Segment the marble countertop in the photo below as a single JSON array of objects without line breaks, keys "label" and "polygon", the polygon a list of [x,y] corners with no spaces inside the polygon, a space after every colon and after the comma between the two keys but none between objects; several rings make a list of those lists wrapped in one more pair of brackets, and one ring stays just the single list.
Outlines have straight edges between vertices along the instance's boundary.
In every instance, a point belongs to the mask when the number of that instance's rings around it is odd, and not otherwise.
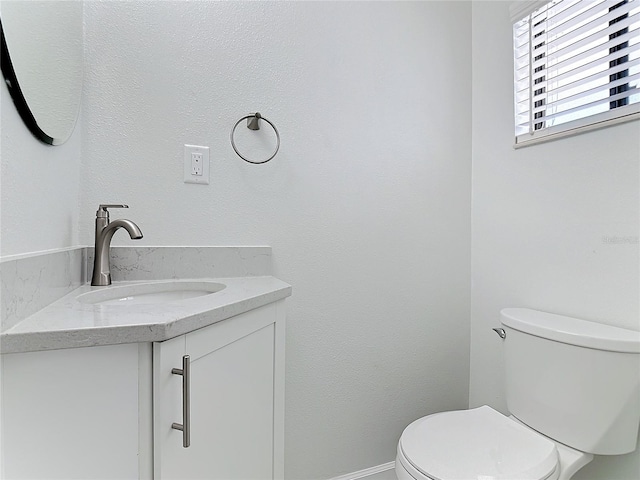
[{"label": "marble countertop", "polygon": [[[111,287],[94,287],[83,285],[39,311],[21,321],[0,335],[0,350],[3,354],[69,348],[132,343],[164,341],[290,296],[291,286],[271,276],[252,276],[245,277],[180,279],[183,281],[209,281],[223,284],[227,287],[218,292],[184,300],[152,305],[96,305],[79,302],[77,298],[80,294]],[[129,281],[125,282],[114,282],[112,286],[118,286],[152,282],[148,281]],[[172,280],[156,280],[151,283],[169,282]]]}]

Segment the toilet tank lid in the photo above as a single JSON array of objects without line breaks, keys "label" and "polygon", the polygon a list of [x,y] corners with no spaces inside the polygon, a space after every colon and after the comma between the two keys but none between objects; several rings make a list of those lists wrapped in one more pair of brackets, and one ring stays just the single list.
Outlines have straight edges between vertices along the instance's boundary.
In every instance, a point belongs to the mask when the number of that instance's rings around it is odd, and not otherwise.
[{"label": "toilet tank lid", "polygon": [[501,323],[506,326],[525,333],[560,342],[583,347],[614,352],[633,353],[640,353],[640,332],[570,317],[523,308],[506,308],[501,311]]}]

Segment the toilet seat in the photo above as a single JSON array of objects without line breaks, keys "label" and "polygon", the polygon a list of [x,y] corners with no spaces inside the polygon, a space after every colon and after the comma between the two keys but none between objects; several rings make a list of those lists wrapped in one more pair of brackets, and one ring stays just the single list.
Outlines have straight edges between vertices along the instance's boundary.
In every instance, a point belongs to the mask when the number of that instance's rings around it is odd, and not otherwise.
[{"label": "toilet seat", "polygon": [[409,425],[402,434],[398,447],[398,460],[412,477],[436,480],[552,480],[557,478],[559,470],[558,452],[555,443],[486,406],[475,409],[440,413],[421,418]]}]

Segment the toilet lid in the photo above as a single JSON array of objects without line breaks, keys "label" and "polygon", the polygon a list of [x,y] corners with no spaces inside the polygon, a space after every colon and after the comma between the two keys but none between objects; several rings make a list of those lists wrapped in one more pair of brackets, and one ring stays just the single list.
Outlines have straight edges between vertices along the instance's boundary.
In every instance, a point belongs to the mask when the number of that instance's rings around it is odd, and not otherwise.
[{"label": "toilet lid", "polygon": [[544,480],[553,474],[558,465],[558,455],[556,447],[553,442],[506,417],[486,405],[475,409],[440,413],[421,418],[408,426],[403,433],[400,442],[400,448],[407,461],[423,474],[435,480]]}]

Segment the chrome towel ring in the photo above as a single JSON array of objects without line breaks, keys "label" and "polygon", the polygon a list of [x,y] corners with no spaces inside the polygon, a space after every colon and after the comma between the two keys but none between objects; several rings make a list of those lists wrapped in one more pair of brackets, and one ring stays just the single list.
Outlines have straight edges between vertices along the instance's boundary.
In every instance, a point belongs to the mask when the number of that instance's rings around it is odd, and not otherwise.
[{"label": "chrome towel ring", "polygon": [[[236,154],[248,163],[257,164],[262,164],[268,162],[275,157],[280,147],[280,136],[278,131],[274,124],[258,112],[247,115],[239,119],[235,124],[230,134],[231,144]],[[251,130],[260,130],[259,121],[262,120],[268,123],[273,129],[275,133],[277,141],[275,150],[266,160],[258,161],[250,160],[240,153],[235,143],[234,135],[237,127],[243,120],[247,120],[247,127]]]}]

